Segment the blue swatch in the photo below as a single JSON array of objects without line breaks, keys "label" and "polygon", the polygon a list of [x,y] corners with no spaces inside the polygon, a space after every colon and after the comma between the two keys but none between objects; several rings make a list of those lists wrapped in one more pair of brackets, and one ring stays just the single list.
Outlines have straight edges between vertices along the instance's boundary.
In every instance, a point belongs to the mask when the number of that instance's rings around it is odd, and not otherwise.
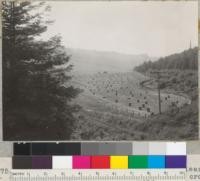
[{"label": "blue swatch", "polygon": [[148,168],[153,168],[160,169],[165,168],[165,156],[157,155],[151,155],[153,156],[148,156]]}]

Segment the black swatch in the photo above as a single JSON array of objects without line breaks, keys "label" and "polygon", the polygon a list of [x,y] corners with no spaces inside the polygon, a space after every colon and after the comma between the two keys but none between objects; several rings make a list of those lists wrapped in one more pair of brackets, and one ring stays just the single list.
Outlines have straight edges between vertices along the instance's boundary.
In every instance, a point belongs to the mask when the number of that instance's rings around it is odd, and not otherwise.
[{"label": "black swatch", "polygon": [[24,143],[26,144],[20,143],[22,144],[14,143],[14,155],[30,155],[31,153],[31,144],[29,143]]},{"label": "black swatch", "polygon": [[81,144],[79,143],[58,143],[60,144],[52,143],[33,143],[32,146],[32,155],[80,155],[81,153]]},{"label": "black swatch", "polygon": [[32,157],[30,156],[14,156],[12,159],[12,168],[15,169],[32,169]]}]

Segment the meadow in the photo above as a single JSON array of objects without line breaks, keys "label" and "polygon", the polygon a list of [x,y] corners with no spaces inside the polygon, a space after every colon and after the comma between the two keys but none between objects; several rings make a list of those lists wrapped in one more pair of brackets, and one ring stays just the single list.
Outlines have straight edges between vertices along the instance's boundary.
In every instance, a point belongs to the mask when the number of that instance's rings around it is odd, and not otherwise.
[{"label": "meadow", "polygon": [[[191,104],[191,100],[187,94],[179,94],[174,91],[166,90],[168,89],[161,90],[161,109],[162,115],[159,114],[158,101],[158,93],[155,84],[150,77],[134,71],[130,72],[116,73],[102,72],[90,74],[82,74],[74,76],[73,77],[70,83],[74,86],[82,90],[78,97],[74,99],[72,104],[76,104],[80,105],[81,109],[75,116],[76,118],[76,125],[71,139],[78,140],[129,140],[133,139],[138,140],[149,139],[150,135],[155,135],[151,130],[145,131],[145,128],[141,125],[150,124],[149,120],[156,119],[169,111],[172,107],[180,109]],[[148,82],[148,84],[144,86],[140,82]],[[153,122],[152,122],[152,126],[156,126]]]}]

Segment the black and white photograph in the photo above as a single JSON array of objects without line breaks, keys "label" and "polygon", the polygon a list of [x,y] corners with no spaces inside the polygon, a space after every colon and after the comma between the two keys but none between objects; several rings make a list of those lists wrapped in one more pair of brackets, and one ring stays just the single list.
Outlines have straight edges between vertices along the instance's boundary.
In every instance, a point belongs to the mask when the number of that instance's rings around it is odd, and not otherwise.
[{"label": "black and white photograph", "polygon": [[93,141],[156,140],[193,140],[198,139],[198,45],[198,1],[32,1],[2,1],[1,19],[2,29],[2,107],[2,120],[3,140],[8,141],[48,140]]}]

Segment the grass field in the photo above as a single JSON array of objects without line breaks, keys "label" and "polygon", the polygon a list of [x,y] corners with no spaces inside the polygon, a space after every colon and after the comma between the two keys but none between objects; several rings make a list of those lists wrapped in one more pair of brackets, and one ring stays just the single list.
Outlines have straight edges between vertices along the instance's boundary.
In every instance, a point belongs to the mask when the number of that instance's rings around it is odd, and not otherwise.
[{"label": "grass field", "polygon": [[[190,105],[191,105],[191,99],[187,94],[183,94],[167,89],[161,90],[161,105],[162,115],[158,115],[158,94],[156,89],[154,83],[149,83],[150,88],[148,87],[141,86],[141,82],[149,79],[150,78],[136,72],[116,73],[100,72],[102,73],[75,75],[70,83],[75,87],[82,89],[82,93],[72,102],[81,106],[81,109],[79,113],[75,115],[77,120],[72,139],[77,140],[133,140],[156,139],[155,136],[158,130],[155,131],[147,129],[146,125],[162,130],[162,124],[154,121],[161,118],[163,124],[168,121],[168,116],[163,115],[168,114],[172,107],[181,110]],[[163,139],[170,137],[166,136],[163,132]],[[179,133],[178,135],[174,137],[181,138]]]}]

